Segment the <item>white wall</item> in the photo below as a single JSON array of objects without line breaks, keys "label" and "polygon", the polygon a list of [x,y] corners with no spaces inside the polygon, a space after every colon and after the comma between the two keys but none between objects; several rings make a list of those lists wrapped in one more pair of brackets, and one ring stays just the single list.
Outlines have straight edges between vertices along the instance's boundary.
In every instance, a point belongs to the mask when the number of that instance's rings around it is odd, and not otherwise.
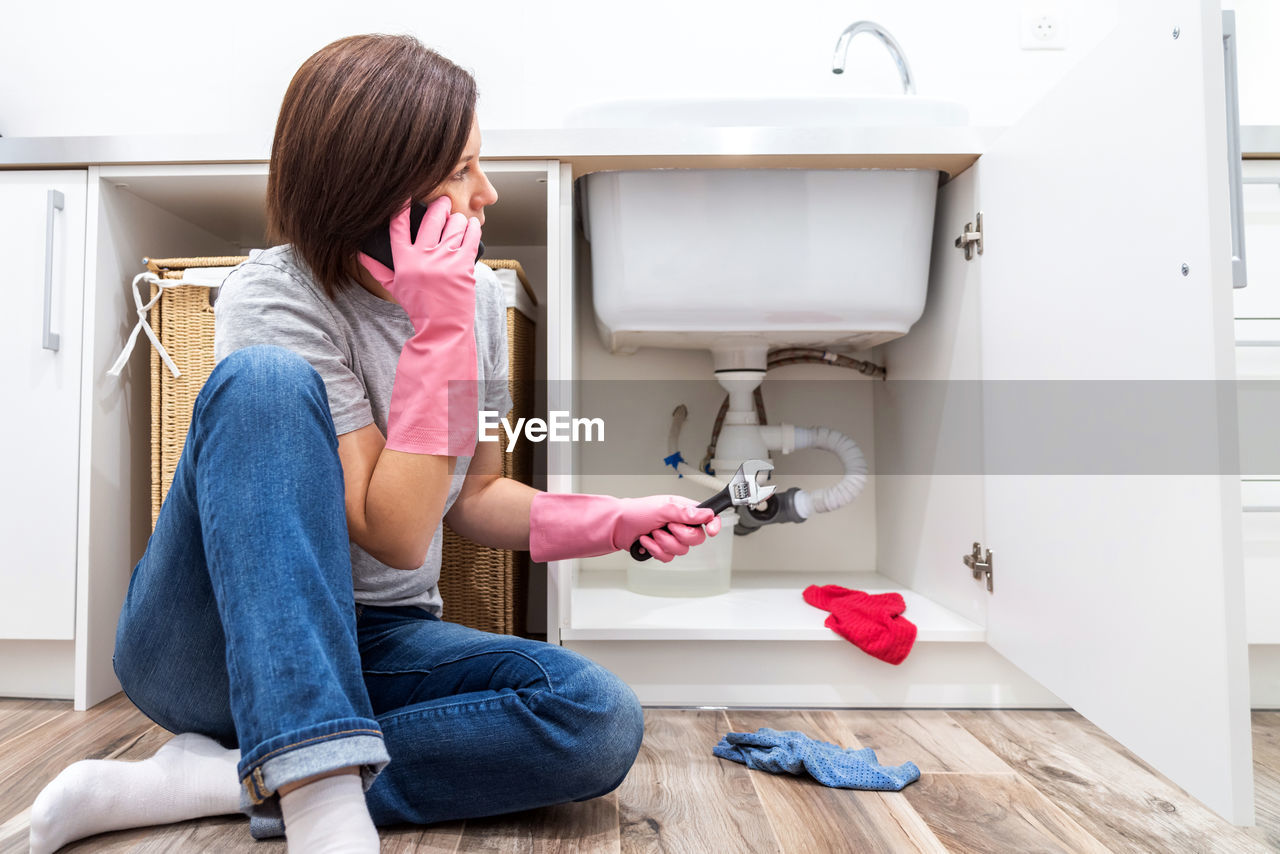
[{"label": "white wall", "polygon": [[[81,0],[57,3],[16,0],[0,32],[0,132],[6,136],[82,135],[163,132],[270,131],[287,81],[305,57],[335,38],[364,31],[410,32],[475,72],[483,91],[482,123],[489,128],[559,127],[564,113],[575,105],[612,98],[675,95],[817,94],[895,91],[897,75],[882,49],[865,36],[855,41],[846,75],[830,74],[832,49],[843,26],[864,17],[886,25],[904,46],[922,94],[969,102],[975,125],[1009,125],[1112,27],[1118,0],[1063,0],[1070,43],[1066,51],[1023,51],[1018,44],[1019,9],[1032,0],[864,0],[790,0],[783,15],[771,4],[718,0],[647,0],[643,3],[611,4],[581,0],[500,0],[451,4],[406,0],[316,0],[306,3],[227,0],[212,5],[134,0],[114,4]],[[1272,0],[1226,0],[1238,12],[1243,124],[1280,124],[1280,54],[1271,48],[1280,40],[1280,4]]]},{"label": "white wall", "polygon": [[[407,0],[314,0],[306,3],[223,0],[215,4],[147,0],[46,2],[11,0],[0,33],[0,129],[4,136],[88,135],[161,132],[271,131],[285,86],[305,57],[336,37],[370,31],[410,32],[475,72],[482,89],[482,123],[489,128],[559,127],[564,113],[575,105],[619,97],[678,95],[818,94],[896,91],[896,72],[881,47],[863,36],[854,42],[846,75],[830,74],[834,42],[845,25],[863,17],[885,24],[903,44],[922,94],[969,102],[975,125],[1009,125],[1113,26],[1117,0],[1065,0],[1070,46],[1066,51],[1022,51],[1018,43],[1019,10],[1027,0],[990,0],[986,2],[794,0],[783,5],[721,0],[647,0],[643,3],[614,4],[579,0],[494,0],[449,4]],[[1239,0],[1241,19],[1266,5],[1267,0]],[[1246,98],[1246,124],[1265,112]],[[1241,37],[1241,51],[1266,47]],[[1275,122],[1280,124],[1280,105],[1268,105]]]},{"label": "white wall", "polygon": [[[301,61],[338,36],[371,31],[410,32],[475,72],[482,89],[482,123],[489,128],[559,127],[564,113],[575,105],[613,98],[676,95],[821,94],[895,91],[897,74],[881,48],[863,36],[853,43],[848,72],[841,77],[829,73],[834,42],[845,25],[863,17],[889,27],[908,54],[921,93],[970,103],[975,125],[1009,125],[1112,27],[1118,0],[1058,0],[1066,15],[1070,45],[1066,51],[1021,51],[1018,36],[1020,9],[1031,0],[863,0],[791,0],[783,7],[739,0],[647,0],[643,3],[615,4],[577,0],[488,0],[447,4],[408,0],[316,0],[307,3],[228,0],[207,4],[151,0],[46,2],[10,0],[0,39],[0,135],[25,136],[241,131],[270,133],[284,88]],[[1243,124],[1280,124],[1280,1],[1226,0],[1238,12]]]},{"label": "white wall", "polygon": [[1280,53],[1275,49],[1280,42],[1280,2],[1273,0],[1227,0],[1222,7],[1235,9],[1238,45],[1238,70],[1240,82],[1240,119],[1242,125],[1280,125]]}]

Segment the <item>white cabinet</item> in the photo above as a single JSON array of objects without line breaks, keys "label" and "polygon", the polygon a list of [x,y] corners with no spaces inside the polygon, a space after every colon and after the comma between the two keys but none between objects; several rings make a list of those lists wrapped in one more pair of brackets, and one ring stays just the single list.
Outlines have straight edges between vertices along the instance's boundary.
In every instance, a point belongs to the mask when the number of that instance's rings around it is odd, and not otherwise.
[{"label": "white cabinet", "polygon": [[1235,292],[1235,317],[1245,319],[1280,319],[1280,160],[1247,160],[1242,165],[1247,268],[1247,286]]},{"label": "white cabinet", "polygon": [[[981,276],[983,380],[989,385],[1006,381],[1121,383],[1127,398],[1144,399],[1171,384],[1178,400],[1199,400],[1195,389],[1234,379],[1226,136],[1220,26],[1216,3],[1123,4],[1117,30],[978,162],[978,203],[990,233]],[[1233,466],[1235,414],[1209,407],[1165,410],[1167,430],[1151,418],[1144,446],[1134,446],[1135,468],[1109,475],[1105,458],[1097,469],[1071,468],[1064,475],[1028,477],[1002,472],[985,480],[985,533],[1000,553],[1002,584],[988,606],[988,640],[995,649],[1221,814],[1244,821],[1253,815],[1239,488],[1229,469],[1166,466],[1146,471],[1144,454],[1156,458],[1168,434],[1189,460],[1211,459]],[[1053,430],[1053,412],[992,406],[989,394],[985,415],[988,461],[1002,451],[991,440],[1009,436],[1009,422],[1049,438],[1074,439]],[[1195,685],[1195,702],[1188,702],[1187,685]],[[1082,240],[1064,239],[1080,226]],[[1186,429],[1196,417],[1204,431]],[[1082,429],[1079,442],[1097,441]],[[1075,426],[1088,421],[1063,414]]]},{"label": "white cabinet", "polygon": [[[805,405],[843,419],[867,454],[876,482],[854,506],[787,530],[764,530],[742,547],[734,591],[716,605],[635,596],[624,589],[618,560],[568,561],[552,566],[552,637],[613,667],[648,703],[826,705],[1070,705],[1225,817],[1248,824],[1253,816],[1240,493],[1232,459],[1216,470],[1093,467],[1068,453],[1066,469],[1054,470],[1051,444],[1062,437],[1050,409],[1026,404],[1048,390],[1097,396],[1086,384],[1115,383],[1135,396],[1163,383],[1210,386],[1235,376],[1221,20],[1216,2],[1121,3],[1116,29],[970,168],[941,187],[926,317],[905,337],[877,349],[892,378],[930,381],[947,390],[924,406],[864,379],[837,380],[827,393],[768,407],[771,420],[811,424]],[[704,424],[719,402],[707,355],[672,353],[613,356],[602,351],[593,329],[585,264],[578,290],[551,298],[554,316],[577,324],[548,357],[549,379],[667,379],[682,387],[664,397],[645,384],[651,416],[608,405],[591,382],[562,392],[575,415],[613,419],[650,452],[663,449],[668,412],[705,377]],[[814,639],[824,615],[813,610],[809,627],[798,623],[794,602],[804,585],[834,581],[853,587],[902,589],[925,600],[918,646],[899,669],[873,661],[835,637]],[[646,469],[615,459],[603,463],[586,447],[550,458],[553,487],[624,494],[694,490],[660,474],[660,452]],[[931,470],[946,441],[971,429],[985,467]],[[1234,413],[1212,406],[1202,413],[1201,454],[1233,446]],[[960,559],[976,539],[995,552],[994,592],[989,594],[966,573]],[[985,253],[966,262],[953,241],[982,211]],[[821,471],[783,457],[775,473],[783,488]],[[1007,445],[1021,427],[1038,453],[1020,460]],[[685,455],[708,435],[690,424]]]},{"label": "white cabinet", "polygon": [[[1244,512],[1244,562],[1247,594],[1246,621],[1248,640],[1251,645],[1280,645],[1280,558],[1280,482],[1272,480],[1246,480],[1242,485]],[[1255,706],[1277,705],[1277,675],[1258,674],[1255,687]]]},{"label": "white cabinet", "polygon": [[[1243,163],[1245,240],[1247,263],[1247,287],[1235,291],[1237,375],[1245,388],[1262,384],[1261,400],[1275,398],[1268,389],[1280,381],[1280,160],[1250,160]],[[1247,600],[1246,628],[1250,645],[1251,699],[1253,707],[1280,708],[1280,468],[1246,459],[1242,487],[1244,511],[1244,563]],[[1252,421],[1243,431],[1251,440],[1267,443],[1275,436],[1274,406],[1254,410]]]},{"label": "white cabinet", "polygon": [[[144,552],[150,532],[150,387],[145,335],[119,378],[107,374],[138,318],[129,284],[145,267],[145,257],[233,256],[264,245],[266,162],[224,164],[93,166],[73,172],[0,171],[0,243],[9,266],[10,308],[0,315],[0,352],[6,357],[1,390],[9,406],[1,431],[6,448],[4,513],[0,517],[7,555],[0,563],[0,695],[74,698],[77,709],[90,707],[121,690],[111,665],[116,626],[133,567]],[[485,163],[505,205],[489,217],[485,236],[488,256],[519,259],[536,290],[545,290],[549,270],[559,276],[560,166],[545,160]],[[60,338],[58,351],[42,349],[46,202],[49,189],[61,191],[64,206],[53,215],[52,329]]]},{"label": "white cabinet", "polygon": [[4,257],[7,306],[0,314],[0,354],[5,368],[0,373],[0,399],[4,399],[6,414],[0,425],[0,441],[5,449],[3,510],[0,514],[0,537],[7,553],[0,563],[0,645],[53,664],[52,671],[18,673],[11,655],[0,664],[0,685],[35,693],[70,693],[72,641],[75,634],[75,616],[83,294],[86,206],[86,170],[0,172],[0,256]]}]

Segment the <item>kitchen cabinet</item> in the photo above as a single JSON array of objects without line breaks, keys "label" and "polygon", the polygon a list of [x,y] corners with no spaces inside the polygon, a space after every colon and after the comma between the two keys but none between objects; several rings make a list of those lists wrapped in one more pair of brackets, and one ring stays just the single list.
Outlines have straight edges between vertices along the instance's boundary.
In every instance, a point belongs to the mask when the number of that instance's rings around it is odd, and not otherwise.
[{"label": "kitchen cabinet", "polygon": [[0,374],[0,391],[7,413],[0,430],[6,454],[0,533],[6,552],[0,571],[0,690],[10,693],[70,696],[74,664],[79,459],[82,403],[82,327],[87,176],[85,170],[0,172],[0,254],[5,259],[8,306],[0,315],[0,348],[5,368]]},{"label": "kitchen cabinet", "polygon": [[[89,165],[75,171],[0,170],[0,213],[6,226],[0,241],[13,268],[14,311],[4,313],[5,399],[22,402],[26,417],[6,420],[3,431],[11,452],[4,483],[9,487],[1,523],[10,555],[0,566],[0,696],[32,696],[73,699],[78,710],[90,707],[120,691],[111,663],[117,621],[133,568],[144,551],[150,532],[150,387],[145,335],[119,378],[108,374],[138,318],[131,289],[132,278],[145,269],[145,258],[238,255],[264,245],[266,162],[187,164]],[[558,272],[557,240],[548,241],[548,228],[562,223],[559,165],[542,160],[485,164],[505,203],[486,224],[487,254],[520,260],[536,290],[545,290],[548,269]],[[53,213],[53,331],[61,338],[57,352],[42,349],[42,311],[47,191],[62,193],[63,207]]]},{"label": "kitchen cabinet", "polygon": [[[1268,387],[1280,381],[1280,160],[1262,159],[1243,162],[1245,243],[1247,262],[1247,286],[1234,294],[1237,375],[1244,385],[1258,383]],[[1242,482],[1245,587],[1247,592],[1246,621],[1251,673],[1251,705],[1255,708],[1280,708],[1280,469],[1263,463],[1251,464],[1246,460]],[[1275,436],[1274,406],[1255,414],[1248,434],[1265,443]]]},{"label": "kitchen cabinet", "polygon": [[1234,300],[1236,318],[1253,320],[1280,319],[1280,160],[1258,160],[1244,160],[1242,167],[1248,286],[1237,290]]},{"label": "kitchen cabinet", "polygon": [[[999,392],[1013,383],[1216,381],[1235,377],[1221,26],[1217,4],[1196,0],[1120,3],[1117,28],[1033,108],[979,152],[963,152],[939,194],[926,313],[907,336],[866,353],[897,379],[931,384],[942,392],[925,398],[820,366],[791,366],[764,385],[772,421],[832,425],[858,440],[876,475],[855,504],[798,526],[774,526],[736,545],[734,589],[724,597],[680,600],[638,596],[624,589],[625,555],[547,566],[547,640],[577,649],[618,672],[649,705],[1073,707],[1187,790],[1235,822],[1249,823],[1252,809],[1242,502],[1237,474],[933,467],[950,436],[971,436],[980,460],[1002,460],[1010,429],[1046,427]],[[803,150],[790,162],[786,130],[713,129],[678,137],[702,145],[694,163],[663,153],[652,134],[617,135],[615,149],[585,150],[588,132],[547,132],[529,160],[508,149],[485,165],[502,198],[485,225],[488,253],[521,259],[540,296],[538,377],[547,380],[536,407],[603,419],[627,437],[627,457],[604,461],[590,444],[543,443],[545,487],[553,491],[704,494],[661,468],[671,409],[682,401],[692,410],[683,438],[686,452],[700,452],[722,394],[711,377],[709,353],[644,350],[629,357],[605,352],[594,327],[586,241],[575,231],[574,177],[597,168],[751,166],[756,140],[774,144],[762,166],[875,167],[875,153]],[[183,165],[88,165],[75,639],[78,705],[92,704],[114,692],[109,653],[120,602],[149,530],[146,359],[137,354],[121,379],[104,376],[136,319],[127,285],[146,255],[235,255],[262,243],[265,146],[258,157],[174,155]],[[897,668],[869,658],[821,625],[825,615],[798,601],[809,582],[903,591],[921,634],[911,656]],[[814,453],[776,459],[779,485],[827,485],[831,462]],[[962,563],[976,541],[995,553],[992,591]],[[608,394],[641,382],[646,406],[619,418]],[[968,260],[954,242],[982,212],[984,251]],[[1206,442],[1216,448],[1236,426],[1227,407],[1212,410]],[[813,146],[823,133],[811,130],[794,138]],[[854,263],[832,247],[832,267]],[[628,160],[627,144],[652,148]]]},{"label": "kitchen cabinet", "polygon": [[[654,599],[625,590],[626,556],[564,562],[551,566],[551,636],[612,668],[654,705],[1070,705],[1211,807],[1240,824],[1253,820],[1241,504],[1233,407],[1214,399],[1187,455],[1205,454],[1223,467],[1118,468],[1065,452],[1066,468],[1054,468],[1053,441],[1074,452],[1045,407],[1028,407],[1024,388],[1094,394],[1107,382],[1131,396],[1173,386],[1189,396],[1235,377],[1222,24],[1217,3],[1121,3],[1116,29],[967,169],[940,187],[927,308],[912,332],[873,351],[892,380],[918,380],[946,390],[927,401],[860,377],[827,383],[828,392],[807,394],[765,379],[770,419],[836,427],[857,440],[878,476],[853,506],[789,529],[766,529],[736,548],[734,590],[718,600]],[[551,488],[622,494],[677,491],[706,496],[660,472],[670,411],[683,401],[704,423],[686,426],[684,454],[696,460],[722,394],[711,379],[709,354],[651,351],[628,356],[606,353],[594,329],[587,264],[579,257],[576,290],[549,297],[559,318],[577,323],[548,357],[549,379],[583,379],[560,408],[620,425],[645,449],[623,459],[603,459],[588,446],[550,449]],[[824,615],[798,602],[806,584],[831,582],[870,590],[901,589],[921,629],[917,647],[899,669],[872,660],[821,628]],[[975,436],[981,469],[934,470],[929,465],[955,435]],[[821,480],[822,467],[776,458],[779,488]],[[995,554],[992,592],[961,563],[975,541]],[[604,392],[608,383],[645,381],[649,415]],[[967,260],[954,242],[982,212],[983,253]],[[1022,431],[1045,438],[1021,459],[1007,447]],[[669,394],[651,394],[654,379],[672,383]]]}]

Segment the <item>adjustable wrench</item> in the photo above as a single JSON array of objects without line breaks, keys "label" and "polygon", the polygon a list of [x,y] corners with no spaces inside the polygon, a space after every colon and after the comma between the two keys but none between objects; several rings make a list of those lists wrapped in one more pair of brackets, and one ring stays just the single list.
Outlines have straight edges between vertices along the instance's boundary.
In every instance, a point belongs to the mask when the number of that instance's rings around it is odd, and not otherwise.
[{"label": "adjustable wrench", "polygon": [[[710,508],[718,515],[731,506],[756,504],[769,498],[775,491],[775,485],[760,486],[755,478],[759,473],[771,471],[774,467],[770,462],[763,460],[748,460],[742,464],[726,486],[719,492],[696,506],[703,508]],[[653,556],[637,540],[631,544],[629,552],[636,561],[646,561]],[[666,525],[661,529],[670,532]]]}]

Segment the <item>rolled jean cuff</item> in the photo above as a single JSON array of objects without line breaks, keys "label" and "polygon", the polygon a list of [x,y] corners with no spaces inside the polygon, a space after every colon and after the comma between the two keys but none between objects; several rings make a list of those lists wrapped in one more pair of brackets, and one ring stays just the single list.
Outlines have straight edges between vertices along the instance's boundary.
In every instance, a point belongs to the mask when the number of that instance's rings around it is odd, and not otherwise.
[{"label": "rolled jean cuff", "polygon": [[279,818],[279,800],[276,794],[280,786],[338,769],[355,766],[360,768],[363,788],[367,791],[380,772],[391,761],[376,721],[356,718],[331,722],[328,726],[331,732],[307,735],[299,733],[275,738],[242,757],[240,765],[241,783],[241,810],[252,817]]}]

